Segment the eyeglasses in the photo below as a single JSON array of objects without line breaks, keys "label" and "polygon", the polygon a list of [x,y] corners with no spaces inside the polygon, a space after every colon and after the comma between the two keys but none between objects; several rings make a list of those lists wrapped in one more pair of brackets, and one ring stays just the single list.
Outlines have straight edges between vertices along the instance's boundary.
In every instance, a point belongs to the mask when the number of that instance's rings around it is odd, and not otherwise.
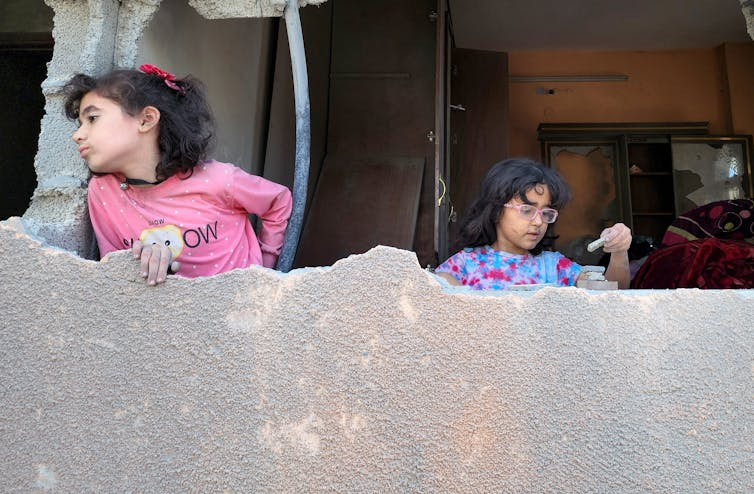
[{"label": "eyeglasses", "polygon": [[550,224],[556,221],[558,214],[557,210],[550,208],[545,208],[539,209],[531,205],[525,204],[511,204],[509,203],[502,205],[507,208],[516,209],[522,218],[528,221],[532,221],[539,215],[541,215],[542,222]]}]

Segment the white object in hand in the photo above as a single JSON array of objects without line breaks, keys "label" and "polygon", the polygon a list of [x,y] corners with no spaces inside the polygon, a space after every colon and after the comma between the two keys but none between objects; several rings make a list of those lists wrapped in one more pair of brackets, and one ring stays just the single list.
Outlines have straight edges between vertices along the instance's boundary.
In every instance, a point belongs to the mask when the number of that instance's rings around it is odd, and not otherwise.
[{"label": "white object in hand", "polygon": [[593,252],[599,248],[603,247],[605,240],[604,238],[600,238],[588,244],[587,249],[589,252]]}]

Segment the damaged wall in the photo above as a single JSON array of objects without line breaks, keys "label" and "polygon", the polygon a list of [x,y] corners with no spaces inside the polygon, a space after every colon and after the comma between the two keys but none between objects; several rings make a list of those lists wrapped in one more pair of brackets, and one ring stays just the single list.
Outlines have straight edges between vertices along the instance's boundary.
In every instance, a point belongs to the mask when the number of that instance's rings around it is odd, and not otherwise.
[{"label": "damaged wall", "polygon": [[324,268],[282,274],[256,267],[198,280],[174,278],[154,289],[136,277],[136,262],[123,252],[98,263],[42,247],[19,231],[19,221],[0,222],[0,268],[5,280],[24,280],[0,293],[4,314],[0,324],[0,410],[0,490],[29,491],[54,488],[63,492],[96,491],[385,492],[389,491],[540,492],[744,492],[754,488],[752,438],[754,325],[750,322],[754,291],[589,292],[574,288],[549,288],[529,295],[451,293],[419,266],[413,253],[382,247]]},{"label": "damaged wall", "polygon": [[[474,294],[444,287],[419,267],[413,253],[382,247],[319,269],[282,274],[256,267],[198,280],[175,278],[156,288],[144,287],[128,254],[119,253],[98,264],[40,244],[23,233],[25,228],[54,244],[85,255],[91,244],[85,205],[86,168],[69,141],[73,126],[62,117],[60,87],[74,71],[102,72],[114,65],[133,65],[142,31],[158,10],[160,0],[45,0],[55,11],[56,48],[43,89],[47,102],[36,163],[39,186],[25,218],[0,222],[0,307],[0,490],[7,491],[381,491],[754,491],[754,462],[751,427],[754,416],[752,291],[588,292],[573,288],[547,289],[531,294]],[[259,2],[203,2],[213,15]]]}]

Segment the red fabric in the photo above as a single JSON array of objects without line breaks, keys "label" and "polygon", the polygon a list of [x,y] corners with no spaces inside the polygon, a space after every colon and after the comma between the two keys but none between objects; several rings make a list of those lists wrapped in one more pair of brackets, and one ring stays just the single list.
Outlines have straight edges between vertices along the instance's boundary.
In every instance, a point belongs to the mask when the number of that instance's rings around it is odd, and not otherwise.
[{"label": "red fabric", "polygon": [[632,281],[631,287],[641,289],[690,288],[715,289],[744,288],[754,288],[754,245],[742,241],[707,238],[673,245],[657,250],[651,253]]},{"label": "red fabric", "polygon": [[674,220],[663,237],[662,246],[668,246],[693,240],[712,237],[733,240],[741,240],[754,237],[754,199],[736,199],[716,201],[699,207],[684,213]]}]

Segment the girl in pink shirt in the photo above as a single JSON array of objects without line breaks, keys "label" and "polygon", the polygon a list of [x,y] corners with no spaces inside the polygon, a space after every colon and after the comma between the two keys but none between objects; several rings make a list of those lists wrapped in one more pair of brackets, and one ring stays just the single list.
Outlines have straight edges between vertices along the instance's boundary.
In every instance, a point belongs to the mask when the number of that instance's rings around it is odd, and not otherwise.
[{"label": "girl in pink shirt", "polygon": [[[281,249],[291,208],[291,195],[286,187],[249,174],[232,165],[205,159],[214,135],[214,122],[201,82],[190,76],[180,79],[152,65],[142,65],[139,70],[116,70],[100,77],[77,74],[65,86],[65,113],[80,124],[72,136],[93,174],[88,190],[89,212],[102,258],[111,251],[130,249],[140,261],[141,274],[150,286],[164,282],[169,269],[185,277],[207,276],[255,264],[273,268]],[[263,223],[258,238],[246,215],[256,214]]]}]

